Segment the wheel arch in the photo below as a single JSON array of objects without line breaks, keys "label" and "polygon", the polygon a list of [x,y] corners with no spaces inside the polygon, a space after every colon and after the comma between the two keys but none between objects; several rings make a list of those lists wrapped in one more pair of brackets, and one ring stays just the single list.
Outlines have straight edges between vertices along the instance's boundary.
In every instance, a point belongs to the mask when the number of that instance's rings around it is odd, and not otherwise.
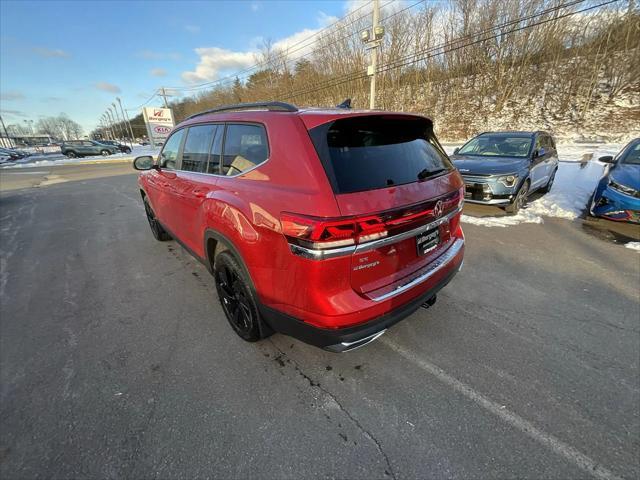
[{"label": "wheel arch", "polygon": [[248,268],[239,250],[229,238],[218,231],[208,227],[205,231],[204,240],[204,250],[206,263],[205,265],[210,272],[213,273],[216,249],[220,246],[223,246],[231,252],[238,262],[249,281],[253,293],[256,294],[255,283],[254,283]]}]

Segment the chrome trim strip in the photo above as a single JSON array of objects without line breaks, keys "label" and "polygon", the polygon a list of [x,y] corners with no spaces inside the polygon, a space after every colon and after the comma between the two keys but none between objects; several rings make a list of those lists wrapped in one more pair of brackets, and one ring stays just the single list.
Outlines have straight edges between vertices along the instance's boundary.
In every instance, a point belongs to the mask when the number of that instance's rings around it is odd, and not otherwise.
[{"label": "chrome trim strip", "polygon": [[451,220],[451,218],[461,211],[461,208],[456,207],[456,209],[444,216],[428,224],[424,225],[403,233],[388,237],[386,237],[357,245],[355,252],[356,254],[366,252],[371,250],[407,239],[434,228]]},{"label": "chrome trim strip", "polygon": [[403,233],[352,246],[343,247],[331,249],[312,249],[289,243],[290,251],[295,255],[301,256],[313,260],[322,260],[355,253],[362,253],[387,245],[401,241],[437,227],[442,224],[450,221],[452,217],[462,211],[462,207],[456,207],[455,209],[439,219],[430,223]]},{"label": "chrome trim strip", "polygon": [[332,345],[325,347],[325,349],[336,353],[341,353],[354,350],[358,348],[362,347],[374,341],[385,333],[387,329],[384,329],[369,336],[356,340],[352,342],[342,342],[338,344]]},{"label": "chrome trim strip", "polygon": [[310,249],[294,244],[289,244],[290,250],[294,255],[313,260],[322,260],[339,256],[352,254],[355,250],[355,245],[331,249],[321,250]]},{"label": "chrome trim strip", "polygon": [[398,295],[425,281],[439,271],[460,252],[464,244],[464,239],[457,239],[450,248],[439,257],[429,264],[426,272],[418,277],[404,284],[397,287],[393,290],[387,293],[377,297],[369,297],[374,301],[380,302]]}]

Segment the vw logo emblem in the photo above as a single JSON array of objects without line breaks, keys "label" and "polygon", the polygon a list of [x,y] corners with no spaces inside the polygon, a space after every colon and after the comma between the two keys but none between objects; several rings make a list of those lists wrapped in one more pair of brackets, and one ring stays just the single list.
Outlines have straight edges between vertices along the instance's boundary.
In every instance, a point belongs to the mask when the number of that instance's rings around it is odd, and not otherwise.
[{"label": "vw logo emblem", "polygon": [[434,213],[435,218],[439,218],[442,215],[443,211],[443,203],[440,199],[436,204],[433,210],[433,215]]}]

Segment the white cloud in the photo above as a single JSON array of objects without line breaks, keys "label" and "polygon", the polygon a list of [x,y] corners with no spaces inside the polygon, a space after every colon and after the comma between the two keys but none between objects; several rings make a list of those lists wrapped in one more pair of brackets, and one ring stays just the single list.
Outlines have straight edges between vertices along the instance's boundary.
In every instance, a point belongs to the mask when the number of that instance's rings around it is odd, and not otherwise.
[{"label": "white cloud", "polygon": [[185,25],[185,27],[184,27],[187,32],[194,34],[200,33],[200,29],[201,30],[200,26],[194,25]]},{"label": "white cloud", "polygon": [[357,10],[362,14],[366,12],[372,12],[372,6],[372,2],[368,0],[347,0],[344,5],[344,10],[347,15]]},{"label": "white cloud", "polygon": [[255,63],[255,53],[251,51],[241,52],[237,52],[217,47],[207,47],[203,48],[198,48],[194,51],[199,55],[200,59],[194,71],[183,72],[182,77],[185,82],[190,83],[194,83],[215,80],[219,77],[220,72],[239,70],[249,67]]},{"label": "white cloud", "polygon": [[252,12],[256,12],[260,10],[261,9],[261,5],[259,2],[255,1],[253,2],[251,2],[250,7]]},{"label": "white cloud", "polygon": [[63,50],[59,49],[51,49],[43,47],[36,47],[32,49],[34,53],[40,56],[47,58],[66,58],[71,57],[69,53]]},{"label": "white cloud", "polygon": [[313,45],[317,38],[316,34],[320,31],[320,27],[316,29],[305,29],[275,42],[273,44],[274,49],[282,50],[286,53],[288,51],[297,56],[305,54],[311,51]]},{"label": "white cloud", "polygon": [[[190,84],[216,80],[220,77],[220,73],[232,73],[236,71],[245,69],[256,64],[258,51],[264,40],[261,36],[251,40],[250,48],[245,51],[233,51],[217,47],[209,47],[197,48],[195,51],[200,58],[195,70],[183,72],[182,77],[185,82]],[[319,27],[304,29],[289,36],[272,42],[272,47],[287,52],[293,57],[299,57],[310,52],[317,38],[316,34],[326,26],[336,21],[336,17],[330,16],[320,11],[317,18]]]},{"label": "white cloud", "polygon": [[99,82],[95,84],[95,87],[100,90],[111,93],[120,93],[121,91],[120,87],[116,85],[106,82]]},{"label": "white cloud", "polygon": [[161,68],[154,68],[150,70],[150,74],[153,76],[159,77],[163,77],[167,75],[167,71],[165,69]]},{"label": "white cloud", "polygon": [[23,93],[18,91],[12,90],[14,91],[7,91],[1,94],[0,95],[0,99],[3,101],[14,101],[26,99]]}]

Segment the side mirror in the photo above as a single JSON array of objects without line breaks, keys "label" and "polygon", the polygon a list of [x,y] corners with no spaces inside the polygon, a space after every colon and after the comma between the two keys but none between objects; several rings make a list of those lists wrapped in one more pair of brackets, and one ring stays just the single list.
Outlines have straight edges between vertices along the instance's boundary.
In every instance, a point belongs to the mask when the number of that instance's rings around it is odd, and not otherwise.
[{"label": "side mirror", "polygon": [[613,156],[609,155],[605,155],[607,156],[602,156],[597,160],[603,163],[607,163],[609,164],[613,163]]},{"label": "side mirror", "polygon": [[140,156],[135,158],[133,162],[133,167],[135,170],[144,171],[154,168],[154,162],[152,156],[144,155],[146,156]]},{"label": "side mirror", "polygon": [[460,149],[461,148],[456,147],[453,152],[454,155],[458,154],[458,153]]}]

